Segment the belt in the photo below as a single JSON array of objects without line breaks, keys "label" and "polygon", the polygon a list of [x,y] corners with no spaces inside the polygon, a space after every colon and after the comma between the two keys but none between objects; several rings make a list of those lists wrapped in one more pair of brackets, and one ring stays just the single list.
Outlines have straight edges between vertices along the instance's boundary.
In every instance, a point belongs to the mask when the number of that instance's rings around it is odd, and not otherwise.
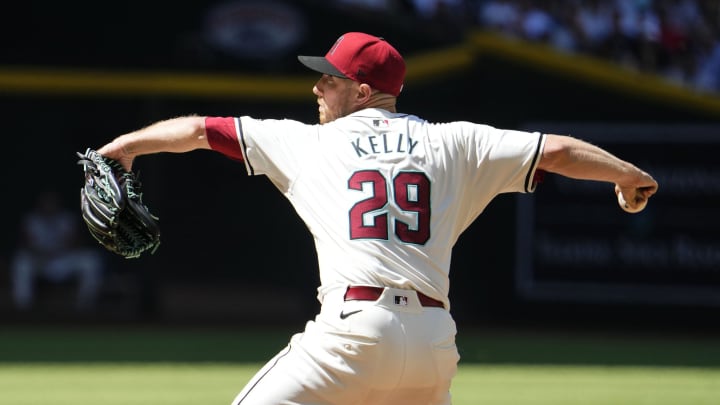
[{"label": "belt", "polygon": [[[363,300],[374,301],[379,299],[384,290],[384,287],[362,286],[349,286],[346,291],[344,298],[345,301],[356,300]],[[416,292],[418,299],[422,306],[427,307],[437,307],[444,308],[443,302],[430,297],[420,292]]]}]

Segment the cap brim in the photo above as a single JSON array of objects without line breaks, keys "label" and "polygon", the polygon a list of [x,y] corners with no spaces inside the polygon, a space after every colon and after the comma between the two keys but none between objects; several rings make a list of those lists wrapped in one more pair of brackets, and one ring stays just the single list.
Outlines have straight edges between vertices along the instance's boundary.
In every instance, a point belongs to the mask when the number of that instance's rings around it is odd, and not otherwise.
[{"label": "cap brim", "polygon": [[298,59],[302,64],[311,69],[317,72],[343,78],[347,78],[347,76],[340,71],[333,65],[323,56],[305,56],[299,55]]}]

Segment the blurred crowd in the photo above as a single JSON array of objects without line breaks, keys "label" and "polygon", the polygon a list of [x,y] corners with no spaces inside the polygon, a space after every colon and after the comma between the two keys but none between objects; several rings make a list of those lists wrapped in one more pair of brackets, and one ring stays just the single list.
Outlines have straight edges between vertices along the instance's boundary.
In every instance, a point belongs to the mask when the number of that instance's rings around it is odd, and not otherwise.
[{"label": "blurred crowd", "polygon": [[439,21],[487,30],[504,35],[547,44],[563,52],[587,54],[607,59],[629,69],[661,75],[671,81],[704,92],[720,92],[720,3],[716,0],[334,0],[341,7],[360,7],[393,12],[411,11],[420,19]]}]

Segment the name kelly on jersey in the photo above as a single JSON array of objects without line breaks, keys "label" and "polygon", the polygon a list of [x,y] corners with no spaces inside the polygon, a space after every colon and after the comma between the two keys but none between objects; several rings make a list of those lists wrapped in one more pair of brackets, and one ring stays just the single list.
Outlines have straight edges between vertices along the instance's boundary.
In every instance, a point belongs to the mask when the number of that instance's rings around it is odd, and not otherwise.
[{"label": "name kelly on jersey", "polygon": [[419,142],[414,140],[409,136],[399,133],[382,133],[378,135],[373,135],[361,138],[357,138],[355,141],[351,141],[352,146],[359,157],[372,154],[391,153],[404,153],[411,154]]}]

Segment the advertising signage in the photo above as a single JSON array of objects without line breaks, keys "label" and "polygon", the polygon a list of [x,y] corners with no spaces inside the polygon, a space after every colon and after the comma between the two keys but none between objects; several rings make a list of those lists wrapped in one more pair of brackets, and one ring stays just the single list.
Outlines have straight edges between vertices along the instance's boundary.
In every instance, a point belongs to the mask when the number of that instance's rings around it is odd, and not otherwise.
[{"label": "advertising signage", "polygon": [[659,190],[642,212],[630,215],[619,208],[612,184],[575,180],[552,174],[546,175],[534,194],[519,195],[516,202],[516,248],[515,252],[516,292],[523,299],[604,303],[657,304],[707,306],[720,306],[720,137],[720,126],[631,124],[627,125],[541,123],[528,125],[528,129],[557,134],[568,134],[595,144],[649,172],[659,182]]}]

